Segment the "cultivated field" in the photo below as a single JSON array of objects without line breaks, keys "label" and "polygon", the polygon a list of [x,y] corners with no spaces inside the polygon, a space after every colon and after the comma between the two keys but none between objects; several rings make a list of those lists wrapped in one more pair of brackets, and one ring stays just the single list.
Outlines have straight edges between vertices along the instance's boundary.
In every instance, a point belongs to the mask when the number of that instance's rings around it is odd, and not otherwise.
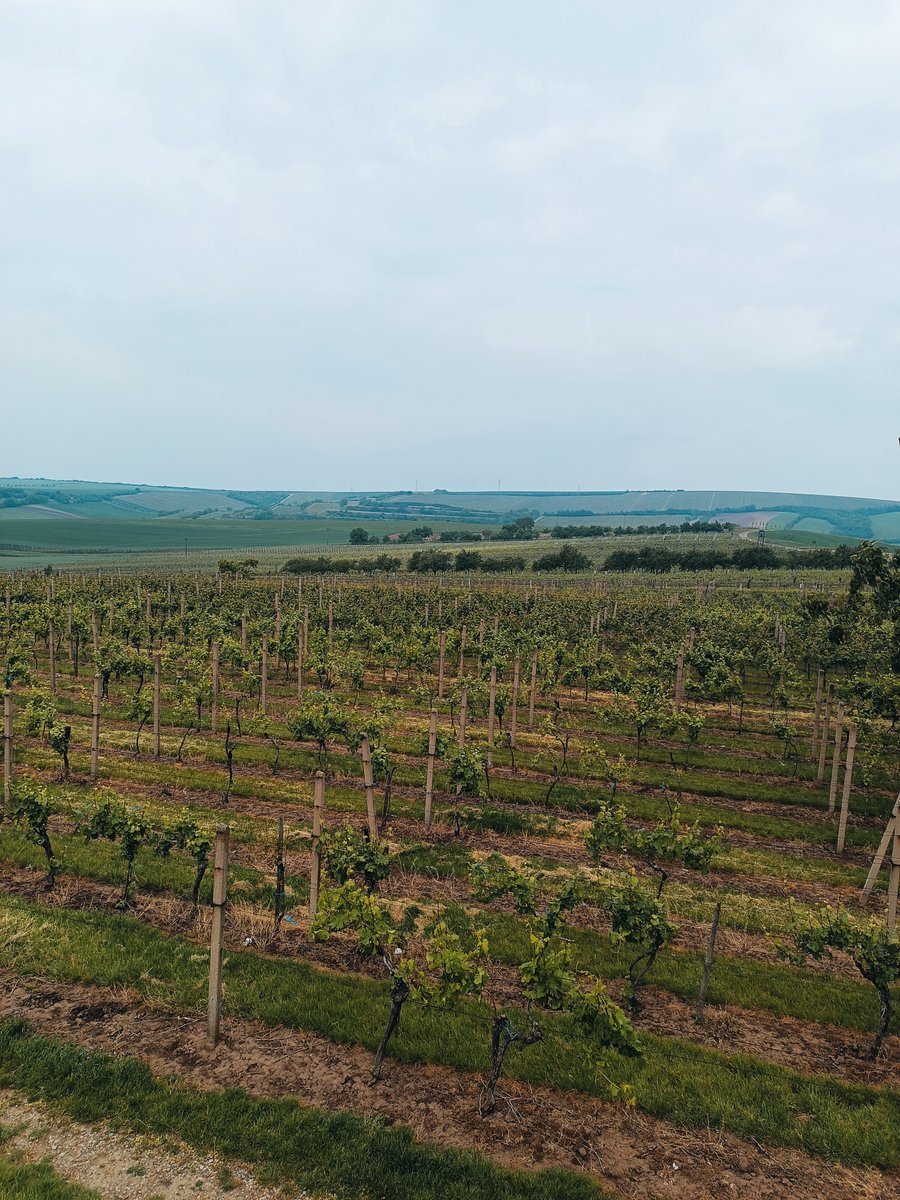
[{"label": "cultivated field", "polygon": [[[176,1156],[208,1181],[197,1194],[267,1195],[471,1197],[885,1198],[900,1192],[900,1025],[894,1015],[900,952],[886,929],[889,871],[883,868],[866,903],[861,890],[891,813],[898,784],[890,624],[864,595],[849,604],[840,572],[708,575],[476,581],[270,577],[241,580],[207,574],[8,575],[0,603],[7,688],[7,797],[0,833],[0,1081],[21,1121],[82,1122],[119,1163],[130,1152],[164,1197],[161,1164]],[[220,1039],[208,1044],[210,941],[224,918]],[[714,917],[718,926],[703,1012],[697,1006]],[[22,1192],[36,1167],[26,1158],[4,1169]],[[53,1169],[84,1184],[72,1156],[58,1155]],[[229,829],[227,906],[219,906],[224,873],[222,826]],[[379,1045],[386,1052],[377,1084],[371,1074]]]}]

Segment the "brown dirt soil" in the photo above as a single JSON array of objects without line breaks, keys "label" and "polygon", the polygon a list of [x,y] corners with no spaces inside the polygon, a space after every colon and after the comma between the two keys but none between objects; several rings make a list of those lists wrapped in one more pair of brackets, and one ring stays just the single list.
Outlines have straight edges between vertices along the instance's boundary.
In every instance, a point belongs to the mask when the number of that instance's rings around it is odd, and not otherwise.
[{"label": "brown dirt soil", "polygon": [[[17,1161],[34,1163],[47,1159],[55,1172],[66,1180],[97,1192],[103,1200],[188,1200],[192,1197],[210,1200],[282,1200],[282,1190],[261,1186],[246,1166],[211,1155],[201,1155],[186,1146],[172,1144],[174,1140],[115,1133],[102,1124],[88,1125],[75,1122],[42,1103],[30,1102],[9,1089],[0,1091],[0,1129],[9,1134],[4,1143],[5,1152],[11,1151]],[[302,1200],[307,1194],[295,1193],[295,1200]]]},{"label": "brown dirt soil", "polygon": [[228,1020],[220,1047],[208,1050],[202,1021],[146,1009],[125,993],[68,985],[64,992],[46,984],[24,981],[4,973],[0,977],[0,1017],[25,1016],[39,1032],[115,1054],[126,1048],[159,1075],[179,1075],[198,1088],[242,1087],[253,1097],[294,1096],[302,1102],[408,1123],[418,1138],[443,1145],[476,1150],[507,1167],[564,1167],[582,1169],[634,1200],[710,1200],[725,1197],[764,1200],[892,1200],[900,1186],[900,1173],[841,1167],[795,1151],[764,1146],[715,1131],[682,1131],[659,1119],[578,1095],[505,1082],[498,1112],[486,1120],[476,1116],[481,1079],[439,1068],[389,1061],[379,1087],[369,1085],[370,1052],[299,1031],[269,1028],[257,1022]]},{"label": "brown dirt soil", "polygon": [[[887,1037],[877,1063],[867,1058],[871,1035],[837,1026],[824,1025],[737,1006],[707,1005],[705,1022],[700,1026],[693,1020],[693,1007],[665,990],[647,985],[641,991],[635,1027],[660,1036],[677,1037],[728,1053],[744,1053],[805,1073],[819,1073],[872,1086],[896,1086],[900,1077],[900,1036]],[[324,943],[310,941],[303,926],[283,926],[273,939],[271,917],[265,909],[239,902],[231,903],[225,936],[226,947],[297,959],[324,969],[384,979],[379,961],[359,955],[349,937],[334,936]],[[170,895],[146,894],[137,895],[130,912],[141,920],[169,934],[179,934],[206,945],[209,935],[209,910],[204,908],[196,919],[190,904]],[[47,896],[33,872],[21,871],[18,892],[57,906],[113,910],[119,891],[114,886],[72,877],[62,877],[55,892]],[[490,993],[498,1003],[520,1004],[516,970],[504,964],[493,964]],[[625,981],[615,979],[608,984],[613,995],[620,996]],[[12,890],[4,879],[3,891]],[[453,881],[427,881],[441,885]]]}]

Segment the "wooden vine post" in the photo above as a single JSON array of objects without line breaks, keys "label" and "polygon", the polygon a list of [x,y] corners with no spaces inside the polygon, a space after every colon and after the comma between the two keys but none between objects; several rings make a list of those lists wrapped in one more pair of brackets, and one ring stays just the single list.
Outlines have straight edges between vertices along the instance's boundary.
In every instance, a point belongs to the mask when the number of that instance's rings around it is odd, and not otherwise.
[{"label": "wooden vine post", "polygon": [[211,651],[212,655],[211,672],[212,677],[211,688],[211,699],[210,722],[211,733],[216,735],[218,726],[219,688],[220,650],[218,641],[213,641]]},{"label": "wooden vine post", "polygon": [[99,672],[95,672],[93,679],[92,720],[91,751],[91,763],[90,772],[92,782],[96,782],[98,775],[99,740],[101,696],[101,676]]},{"label": "wooden vine post", "polygon": [[898,901],[898,890],[900,890],[900,815],[899,813],[894,822],[891,846],[891,860],[888,889],[887,928],[892,934],[896,929],[896,924]]},{"label": "wooden vine post", "polygon": [[260,681],[260,713],[266,716],[267,704],[268,676],[268,640],[267,636],[263,636],[261,646]]},{"label": "wooden vine post", "polygon": [[278,819],[275,864],[274,924],[276,932],[285,913],[285,874],[284,851],[284,815],[279,815]]},{"label": "wooden vine post", "polygon": [[298,700],[302,698],[303,686],[303,654],[304,650],[303,629],[302,625],[298,622],[297,653],[297,692]]},{"label": "wooden vine post", "polygon": [[684,647],[682,646],[678,652],[676,669],[675,690],[674,702],[676,712],[680,711],[682,704],[683,685],[684,675]]},{"label": "wooden vine post", "polygon": [[430,831],[432,819],[432,806],[436,745],[437,723],[437,710],[433,707],[430,712],[430,720],[428,744],[428,754],[424,810],[424,819],[426,832]]},{"label": "wooden vine post", "polygon": [[843,729],[844,707],[841,701],[838,705],[834,731],[834,748],[829,793],[828,813],[832,814],[835,809],[838,783],[843,743]]},{"label": "wooden vine post", "polygon": [[703,1019],[710,972],[712,966],[721,910],[721,902],[716,902],[703,967],[700,991],[695,1012],[695,1019],[696,1023],[702,1023]]},{"label": "wooden vine post", "polygon": [[210,956],[209,985],[207,1019],[207,1042],[210,1047],[216,1046],[219,1040],[221,1016],[222,998],[223,937],[225,908],[227,900],[227,883],[230,831],[228,826],[219,826],[215,834]]},{"label": "wooden vine post", "polygon": [[464,656],[467,632],[467,628],[464,623],[461,628],[460,643],[460,651],[458,673],[458,677],[462,678],[464,671]]},{"label": "wooden vine post", "polygon": [[50,616],[48,624],[49,656],[50,686],[51,693],[55,695],[57,688],[56,640],[55,626],[54,617]]},{"label": "wooden vine post", "polygon": [[537,672],[538,652],[534,651],[532,659],[529,698],[528,721],[528,727],[529,731],[533,729],[537,683]]},{"label": "wooden vine post", "polygon": [[309,917],[311,925],[315,919],[318,903],[321,863],[321,842],[322,824],[325,801],[325,780],[323,771],[318,771],[315,777],[313,818],[311,848],[310,885],[309,902]]},{"label": "wooden vine post", "polygon": [[496,703],[497,673],[496,665],[492,665],[490,676],[489,706],[488,713],[486,763],[489,770],[492,765],[494,732]]},{"label": "wooden vine post", "polygon": [[446,632],[442,630],[439,636],[438,684],[438,690],[437,694],[439,700],[443,699],[444,687],[445,654],[446,646]]},{"label": "wooden vine post", "polygon": [[521,660],[517,655],[514,660],[510,718],[509,733],[509,744],[512,749],[516,748],[518,698],[520,679]]},{"label": "wooden vine post", "polygon": [[889,861],[888,904],[887,925],[889,931],[893,932],[896,926],[898,890],[900,890],[900,794],[898,794],[883,835],[862,890],[862,895],[864,902],[870,896],[889,847],[892,849]]},{"label": "wooden vine post", "polygon": [[362,759],[365,791],[369,839],[374,842],[377,837],[377,827],[375,809],[374,782],[370,743],[367,734],[363,734],[360,743],[360,751]]},{"label": "wooden vine post", "polygon": [[463,748],[465,744],[467,713],[467,687],[463,685],[460,692],[459,731],[458,732],[458,744],[459,748]]},{"label": "wooden vine post", "polygon": [[817,782],[821,784],[824,780],[825,766],[827,754],[827,749],[830,732],[830,725],[833,694],[833,685],[829,684],[826,693],[824,714],[817,772]]},{"label": "wooden vine post", "polygon": [[822,702],[823,698],[825,674],[824,670],[820,669],[817,675],[817,684],[811,747],[811,757],[813,761],[816,761],[821,725]]},{"label": "wooden vine post", "polygon": [[849,733],[844,772],[842,797],[836,847],[838,853],[843,853],[845,844],[854,761],[857,741],[857,726],[855,722],[851,722],[849,726]]},{"label": "wooden vine post", "polygon": [[161,727],[160,723],[161,707],[161,655],[157,652],[154,657],[153,702],[152,716],[153,730],[154,758],[159,759],[161,748]]},{"label": "wooden vine post", "polygon": [[3,706],[3,763],[4,803],[9,805],[12,779],[12,752],[13,730],[13,696],[11,688],[7,687],[4,693]]}]

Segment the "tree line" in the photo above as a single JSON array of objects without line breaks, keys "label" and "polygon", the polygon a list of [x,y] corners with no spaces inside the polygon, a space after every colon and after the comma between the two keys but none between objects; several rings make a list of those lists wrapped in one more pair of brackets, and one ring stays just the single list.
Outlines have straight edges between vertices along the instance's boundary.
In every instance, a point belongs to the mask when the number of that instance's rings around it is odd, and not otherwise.
[{"label": "tree line", "polygon": [[675,569],[690,571],[712,570],[716,568],[763,569],[793,566],[806,568],[847,569],[852,565],[853,547],[841,545],[833,549],[817,548],[812,550],[779,552],[767,545],[744,545],[732,549],[725,547],[696,547],[684,550],[654,545],[648,545],[634,550],[614,550],[603,562],[603,570],[622,572],[633,570],[641,570],[653,573],[665,573]]}]

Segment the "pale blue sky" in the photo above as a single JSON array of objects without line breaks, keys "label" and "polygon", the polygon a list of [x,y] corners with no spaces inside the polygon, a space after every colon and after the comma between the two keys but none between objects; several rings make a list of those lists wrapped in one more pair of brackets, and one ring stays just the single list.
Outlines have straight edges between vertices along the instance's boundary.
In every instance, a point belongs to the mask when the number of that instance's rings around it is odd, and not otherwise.
[{"label": "pale blue sky", "polygon": [[507,487],[667,487],[766,488],[900,498],[900,218],[900,3],[775,2],[370,0],[8,0],[0,9],[0,473],[270,488]]}]

